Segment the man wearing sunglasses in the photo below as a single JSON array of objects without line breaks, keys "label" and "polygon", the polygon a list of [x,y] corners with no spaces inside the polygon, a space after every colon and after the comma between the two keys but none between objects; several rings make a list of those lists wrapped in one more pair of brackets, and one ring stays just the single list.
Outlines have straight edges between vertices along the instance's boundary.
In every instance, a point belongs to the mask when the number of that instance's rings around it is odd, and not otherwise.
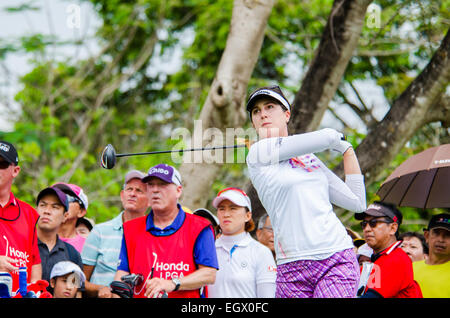
[{"label": "man wearing sunglasses", "polygon": [[369,206],[365,212],[359,214],[355,214],[355,219],[360,220],[364,238],[369,247],[373,249],[371,260],[374,264],[374,268],[368,280],[366,290],[362,297],[371,298],[413,298],[422,297],[420,288],[413,278],[413,272],[411,259],[407,255],[400,247],[402,241],[398,241],[399,229],[403,217],[400,211],[394,205],[376,201]]},{"label": "man wearing sunglasses", "polygon": [[11,143],[4,141],[0,141],[0,272],[8,272],[12,275],[13,283],[12,290],[15,291],[19,289],[19,267],[26,267],[27,271],[28,283],[41,279],[42,270],[40,257],[37,243],[36,224],[39,216],[35,209],[28,204],[16,198],[11,191],[12,184],[14,180],[18,175],[20,171],[19,160],[17,152],[15,148]]}]

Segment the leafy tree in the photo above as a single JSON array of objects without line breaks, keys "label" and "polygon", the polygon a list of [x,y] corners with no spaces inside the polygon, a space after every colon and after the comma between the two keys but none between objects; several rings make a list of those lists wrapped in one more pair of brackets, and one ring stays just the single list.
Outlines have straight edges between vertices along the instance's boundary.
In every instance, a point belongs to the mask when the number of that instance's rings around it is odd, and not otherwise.
[{"label": "leafy tree", "polygon": [[[330,0],[296,1],[287,0],[271,1],[144,0],[128,1],[90,0],[102,23],[95,37],[101,50],[88,59],[53,59],[48,48],[70,44],[52,35],[36,34],[24,36],[16,40],[0,39],[0,63],[10,54],[24,53],[30,55],[33,69],[20,79],[21,89],[14,98],[21,107],[21,112],[9,115],[15,122],[13,132],[0,132],[0,137],[17,144],[23,169],[12,190],[31,204],[40,189],[59,180],[79,184],[88,193],[90,204],[88,215],[100,223],[117,214],[121,207],[118,195],[127,169],[135,168],[145,171],[154,164],[171,159],[166,155],[119,159],[114,170],[99,169],[99,153],[109,142],[120,152],[166,149],[178,144],[170,135],[178,127],[194,128],[194,119],[203,119],[204,128],[249,127],[243,105],[248,92],[259,86],[278,82],[287,93],[297,113],[290,129],[293,133],[317,129],[323,125],[325,116],[334,117],[337,128],[342,129],[354,145],[364,144],[379,133],[384,115],[378,116],[361,84],[372,82],[383,92],[386,110],[398,109],[398,100],[426,68],[439,49],[448,53],[443,40],[448,28],[450,1],[404,1],[396,0],[364,1]],[[448,82],[436,83],[434,103],[425,122],[416,124],[405,141],[399,140],[387,161],[366,168],[367,201],[374,201],[379,184],[407,157],[431,146],[449,141],[448,126],[448,99],[444,92]],[[180,165],[186,184],[184,202],[192,209],[202,206],[210,207],[210,200],[220,188],[231,185],[248,187],[245,165],[238,163],[220,165]],[[406,229],[419,229],[428,217],[426,212],[415,209],[405,209]],[[20,3],[7,9],[11,15],[40,10],[40,1]],[[326,152],[319,155],[340,172],[340,158]],[[363,124],[364,129],[354,127],[343,113],[344,108]],[[174,69],[168,61],[182,51],[181,67]],[[348,226],[355,226],[350,213],[338,211],[340,217]],[[379,25],[374,26],[371,13],[380,8]],[[85,45],[86,38],[71,44],[77,47]],[[261,209],[255,209],[254,218],[261,214]],[[373,154],[365,145],[363,153]]]}]

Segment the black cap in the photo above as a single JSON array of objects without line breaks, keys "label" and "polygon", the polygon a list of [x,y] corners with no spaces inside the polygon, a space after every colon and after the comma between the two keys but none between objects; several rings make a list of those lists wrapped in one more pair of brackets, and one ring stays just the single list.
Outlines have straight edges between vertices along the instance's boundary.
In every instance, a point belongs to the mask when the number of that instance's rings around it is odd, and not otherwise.
[{"label": "black cap", "polygon": [[91,231],[93,227],[93,223],[88,219],[86,217],[82,217],[77,219],[76,226],[80,225],[81,224],[87,225],[85,226],[87,227],[89,231]]},{"label": "black cap", "polygon": [[213,226],[217,226],[219,224],[219,220],[218,219],[212,212],[207,209],[203,208],[199,208],[194,211],[193,214],[198,215],[207,219],[211,222]]},{"label": "black cap", "polygon": [[290,104],[287,99],[284,95],[279,86],[269,86],[267,87],[263,87],[259,88],[256,90],[249,96],[246,107],[247,111],[250,112],[254,105],[256,101],[262,97],[270,97],[274,99],[280,103],[285,109],[290,111],[291,109]]},{"label": "black cap", "polygon": [[429,222],[428,227],[426,230],[430,230],[434,228],[442,228],[447,230],[450,231],[450,214],[443,213],[441,214],[435,215],[431,218]]},{"label": "black cap", "polygon": [[16,150],[14,146],[10,143],[5,141],[0,141],[0,156],[2,157],[8,162],[12,164],[17,165],[19,161],[18,155]]},{"label": "black cap", "polygon": [[359,220],[363,220],[367,215],[378,217],[388,217],[394,222],[401,224],[403,217],[401,213],[394,205],[376,201],[369,205],[365,212],[355,214],[355,219]]}]

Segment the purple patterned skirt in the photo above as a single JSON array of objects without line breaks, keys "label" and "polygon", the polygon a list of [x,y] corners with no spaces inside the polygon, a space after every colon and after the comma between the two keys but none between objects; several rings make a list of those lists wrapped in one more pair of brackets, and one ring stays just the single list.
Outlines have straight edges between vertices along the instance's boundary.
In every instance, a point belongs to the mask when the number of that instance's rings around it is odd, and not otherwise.
[{"label": "purple patterned skirt", "polygon": [[277,267],[276,294],[276,298],[349,298],[356,297],[357,288],[359,281],[360,274],[359,267],[354,250],[348,249],[336,253],[324,260],[301,260],[279,265]]}]

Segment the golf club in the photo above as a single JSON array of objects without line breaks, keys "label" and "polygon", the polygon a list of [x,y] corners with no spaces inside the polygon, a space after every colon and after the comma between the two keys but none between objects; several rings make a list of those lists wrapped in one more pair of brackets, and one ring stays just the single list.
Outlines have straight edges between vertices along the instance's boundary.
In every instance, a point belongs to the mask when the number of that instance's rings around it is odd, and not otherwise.
[{"label": "golf club", "polygon": [[116,158],[131,156],[146,155],[157,154],[174,153],[178,153],[196,151],[203,151],[214,150],[227,149],[247,147],[247,144],[239,144],[228,146],[207,147],[201,148],[195,148],[175,150],[169,150],[157,151],[134,153],[125,153],[117,154],[115,148],[109,143],[104,149],[101,155],[101,166],[106,169],[111,169],[115,166]]}]

